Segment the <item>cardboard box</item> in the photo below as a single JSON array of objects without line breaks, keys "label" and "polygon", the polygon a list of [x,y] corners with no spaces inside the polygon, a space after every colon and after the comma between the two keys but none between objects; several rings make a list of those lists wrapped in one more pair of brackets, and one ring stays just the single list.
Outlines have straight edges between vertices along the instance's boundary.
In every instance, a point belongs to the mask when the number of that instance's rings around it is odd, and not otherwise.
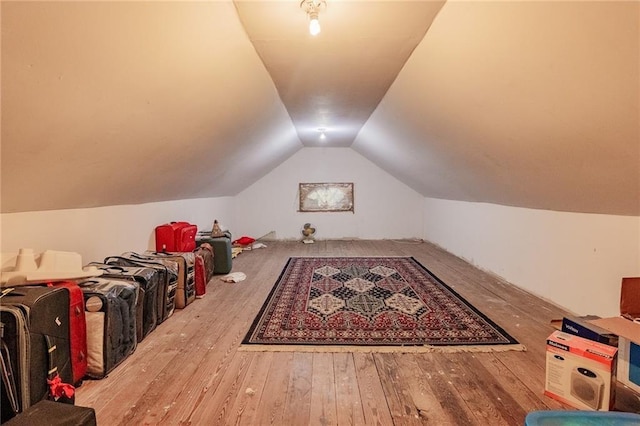
[{"label": "cardboard box", "polygon": [[617,348],[604,344],[559,331],[554,331],[547,340],[545,394],[566,404],[579,409],[601,411],[613,410],[615,394],[615,377],[617,357]]},{"label": "cardboard box", "polygon": [[606,329],[619,336],[617,380],[630,388],[636,392],[640,393],[640,324],[622,317],[612,317],[594,320],[590,320],[595,324]]},{"label": "cardboard box", "polygon": [[564,317],[562,321],[561,331],[594,341],[617,347],[618,345],[618,337],[609,331],[590,322],[580,317]]},{"label": "cardboard box", "polygon": [[640,319],[640,277],[628,277],[622,279],[620,309],[621,315],[626,318],[631,320]]},{"label": "cardboard box", "polygon": [[606,318],[591,320],[589,322],[605,329],[619,336],[618,367],[617,376],[617,380],[636,392],[640,393],[640,277],[622,278],[620,309],[621,317]]}]

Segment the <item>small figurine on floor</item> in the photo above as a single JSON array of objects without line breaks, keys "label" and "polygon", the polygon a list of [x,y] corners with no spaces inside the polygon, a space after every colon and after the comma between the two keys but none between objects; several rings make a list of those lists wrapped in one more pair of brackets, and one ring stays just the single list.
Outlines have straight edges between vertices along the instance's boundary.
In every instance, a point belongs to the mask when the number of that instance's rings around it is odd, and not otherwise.
[{"label": "small figurine on floor", "polygon": [[310,223],[306,223],[303,227],[302,232],[301,230],[303,237],[302,242],[306,244],[314,243],[314,239],[313,235],[315,234],[316,230]]}]

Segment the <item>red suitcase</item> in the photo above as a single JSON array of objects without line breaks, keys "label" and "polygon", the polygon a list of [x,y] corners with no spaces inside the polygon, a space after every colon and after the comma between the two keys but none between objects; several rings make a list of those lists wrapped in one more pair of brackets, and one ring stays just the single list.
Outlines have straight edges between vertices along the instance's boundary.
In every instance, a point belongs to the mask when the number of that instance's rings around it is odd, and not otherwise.
[{"label": "red suitcase", "polygon": [[195,260],[194,269],[195,292],[196,298],[201,298],[205,295],[206,291],[206,277],[205,262],[203,256],[195,250],[194,255]]},{"label": "red suitcase", "polygon": [[176,252],[192,252],[196,248],[195,237],[197,233],[197,226],[189,224],[179,229],[176,235]]},{"label": "red suitcase", "polygon": [[87,371],[87,337],[85,315],[84,295],[80,287],[73,281],[60,281],[46,284],[51,287],[59,287],[66,288],[69,294],[69,325],[71,364],[73,384],[77,386],[80,384]]},{"label": "red suitcase", "polygon": [[195,258],[195,275],[196,297],[202,297],[206,292],[206,286],[212,278],[214,269],[214,253],[213,248],[209,243],[204,243],[194,250]]},{"label": "red suitcase", "polygon": [[156,244],[156,252],[190,252],[194,250],[196,246],[195,241],[195,237],[197,233],[197,226],[187,223],[189,222],[179,221],[157,226],[155,230]]}]

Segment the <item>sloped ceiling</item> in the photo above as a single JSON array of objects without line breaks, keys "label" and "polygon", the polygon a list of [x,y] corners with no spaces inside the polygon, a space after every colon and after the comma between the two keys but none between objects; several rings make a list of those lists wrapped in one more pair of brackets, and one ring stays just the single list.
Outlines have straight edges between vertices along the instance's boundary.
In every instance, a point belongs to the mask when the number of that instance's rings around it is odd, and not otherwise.
[{"label": "sloped ceiling", "polygon": [[232,2],[2,2],[2,212],[11,212],[116,205],[236,194],[302,147],[290,119],[267,72],[246,35]]},{"label": "sloped ceiling", "polygon": [[235,1],[202,2],[2,2],[2,148],[1,157],[2,213],[111,205],[216,196],[234,196],[304,146],[319,146],[317,127],[327,127],[326,146],[350,146],[425,196],[556,210],[640,216],[640,85],[639,80],[640,2],[463,1],[330,1],[320,16],[323,31],[314,41],[306,32],[306,21],[297,1]]},{"label": "sloped ceiling", "polygon": [[640,215],[640,2],[559,2],[545,1],[515,2],[453,1],[449,0],[352,146],[356,150],[425,196],[455,200],[474,201],[550,210],[628,215]]}]

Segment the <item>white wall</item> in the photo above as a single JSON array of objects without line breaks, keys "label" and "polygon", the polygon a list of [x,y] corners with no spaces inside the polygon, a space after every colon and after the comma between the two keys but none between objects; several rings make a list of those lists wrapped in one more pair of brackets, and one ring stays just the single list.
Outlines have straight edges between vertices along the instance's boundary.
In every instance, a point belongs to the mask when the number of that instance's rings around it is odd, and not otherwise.
[{"label": "white wall", "polygon": [[442,200],[426,198],[424,202],[424,238],[486,270],[493,272],[516,285],[581,315],[592,314],[603,316],[619,315],[620,279],[626,276],[640,276],[640,217],[572,213],[527,209],[488,204]]},{"label": "white wall", "polygon": [[[303,224],[309,222],[316,226],[316,239],[354,238],[371,239],[422,237],[422,219],[423,197],[372,163],[350,148],[303,148],[264,177],[235,197],[233,235],[247,235],[256,238],[275,230],[277,239],[299,239]],[[298,186],[300,182],[354,182],[355,213],[347,212],[299,213]]]},{"label": "white wall", "polygon": [[7,253],[17,252],[19,248],[32,248],[37,254],[47,249],[78,252],[82,255],[83,263],[101,260],[108,255],[119,254],[125,251],[142,251],[155,247],[154,230],[156,226],[170,221],[183,220],[196,224],[199,229],[211,229],[213,220],[217,218],[226,225],[231,225],[232,218],[230,214],[232,199],[227,197],[220,198],[198,199],[93,208],[1,214],[0,231],[1,248],[6,262]]},{"label": "white wall", "polygon": [[[159,224],[174,220],[184,220],[197,224],[200,229],[209,229],[214,218],[232,230],[234,236],[247,235],[258,237],[275,230],[277,239],[299,239],[301,225],[308,221],[317,226],[317,239],[346,238],[376,239],[393,238],[424,238],[486,270],[490,271],[531,292],[548,299],[578,314],[618,315],[620,279],[625,276],[640,276],[640,217],[598,215],[536,210],[495,205],[424,198],[349,148],[304,148],[256,183],[235,197],[187,200],[95,208],[2,214],[0,218],[0,247],[3,254],[23,248],[33,248],[37,253],[49,249],[80,252],[85,263],[129,250],[140,251],[154,247],[154,228]],[[298,213],[298,182],[342,182],[354,182],[355,213]]]}]

